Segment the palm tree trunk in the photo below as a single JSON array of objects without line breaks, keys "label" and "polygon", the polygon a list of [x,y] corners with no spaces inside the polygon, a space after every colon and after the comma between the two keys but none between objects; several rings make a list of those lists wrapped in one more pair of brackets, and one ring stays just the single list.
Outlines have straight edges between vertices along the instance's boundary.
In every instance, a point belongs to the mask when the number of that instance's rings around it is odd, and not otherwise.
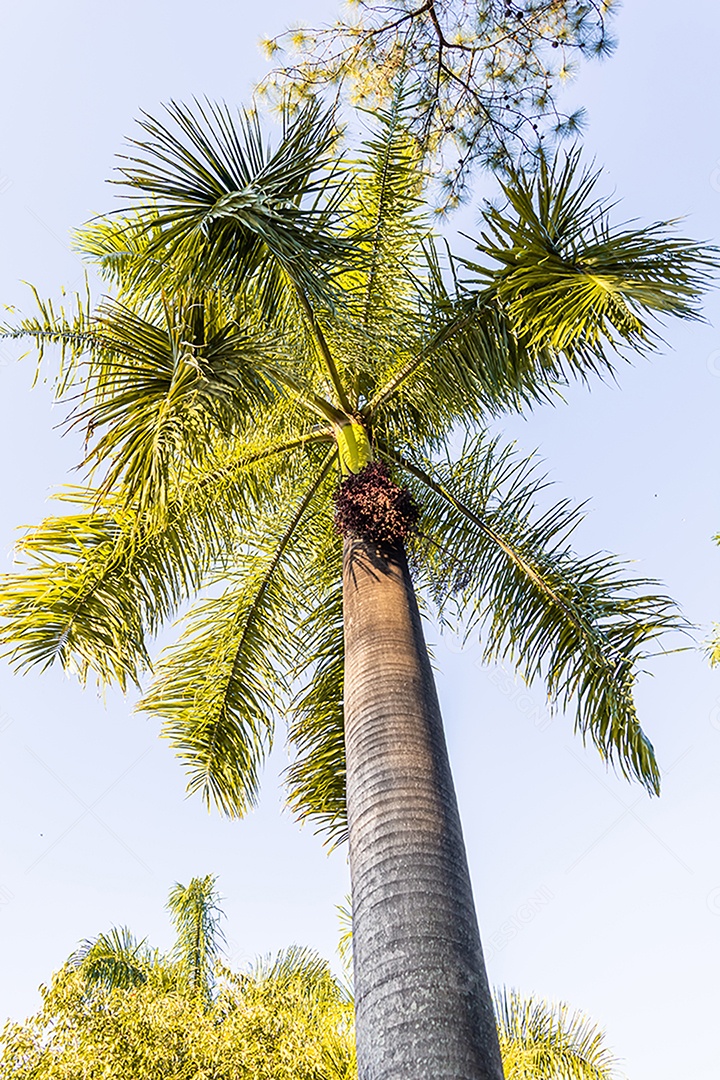
[{"label": "palm tree trunk", "polygon": [[415,596],[402,546],[386,548],[348,537],[344,548],[345,690],[348,819],[353,906],[353,937],[359,1080],[502,1080],[503,1072],[459,818],[437,696]]}]

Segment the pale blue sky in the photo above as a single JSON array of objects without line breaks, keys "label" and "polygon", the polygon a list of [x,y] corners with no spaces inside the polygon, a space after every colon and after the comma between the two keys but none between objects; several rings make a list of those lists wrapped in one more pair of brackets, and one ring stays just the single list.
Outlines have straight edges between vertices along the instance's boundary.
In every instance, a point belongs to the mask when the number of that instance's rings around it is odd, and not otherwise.
[{"label": "pale blue sky", "polygon": [[[572,737],[570,719],[546,716],[541,686],[526,690],[501,671],[482,669],[472,646],[461,653],[450,643],[437,645],[438,678],[492,981],[568,1000],[602,1022],[630,1080],[716,1080],[720,904],[719,846],[720,680],[698,652],[661,658],[639,690],[641,715],[666,772],[663,797],[655,802],[607,773],[595,755]],[[347,889],[344,853],[327,856],[318,841],[283,812],[276,776],[285,759],[280,745],[268,770],[261,806],[247,822],[231,824],[207,815],[199,800],[185,800],[183,773],[153,727],[114,692],[103,702],[57,672],[18,678],[0,666],[0,1016],[20,1017],[38,1004],[37,987],[82,938],[122,922],[162,946],[170,942],[162,904],[172,882],[215,871],[226,899],[232,963],[299,941],[331,955],[337,936],[334,908]],[[301,16],[333,15],[333,2],[205,3],[126,0],[122,6],[71,0],[61,6],[43,0],[5,12],[0,125],[0,302],[30,306],[24,279],[50,294],[80,284],[82,269],[67,246],[69,229],[111,204],[112,192],[103,182],[139,108],[196,94],[242,101],[263,67],[254,42]],[[636,560],[638,573],[661,578],[692,620],[705,627],[720,616],[720,552],[710,540],[720,526],[718,419],[720,412],[720,338],[717,296],[706,307],[711,324],[670,327],[662,356],[621,372],[619,387],[572,388],[565,406],[503,425],[527,450],[538,446],[562,495],[593,501],[578,541],[582,551],[609,549]],[[568,94],[589,106],[586,151],[607,169],[607,187],[623,199],[623,216],[646,219],[687,215],[686,232],[717,241],[720,204],[720,143],[717,62],[720,10],[710,1],[628,0],[617,21],[620,49],[610,61],[587,69]],[[78,448],[60,437],[46,387],[30,390],[32,362],[14,363],[15,349],[0,345],[0,461],[2,489],[0,552],[7,569],[16,525],[35,522],[48,512],[47,497],[68,479]]]}]

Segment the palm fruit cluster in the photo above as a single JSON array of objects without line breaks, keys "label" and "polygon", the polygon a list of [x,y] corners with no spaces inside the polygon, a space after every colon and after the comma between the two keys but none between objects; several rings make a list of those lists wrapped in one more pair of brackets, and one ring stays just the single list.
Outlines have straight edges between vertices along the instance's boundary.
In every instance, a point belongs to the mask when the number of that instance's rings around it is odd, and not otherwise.
[{"label": "palm fruit cluster", "polygon": [[400,486],[393,480],[386,465],[379,461],[373,461],[356,474],[350,474],[341,483],[335,495],[335,526],[342,535],[379,544],[393,545],[407,540],[417,525],[419,511],[408,489]]}]

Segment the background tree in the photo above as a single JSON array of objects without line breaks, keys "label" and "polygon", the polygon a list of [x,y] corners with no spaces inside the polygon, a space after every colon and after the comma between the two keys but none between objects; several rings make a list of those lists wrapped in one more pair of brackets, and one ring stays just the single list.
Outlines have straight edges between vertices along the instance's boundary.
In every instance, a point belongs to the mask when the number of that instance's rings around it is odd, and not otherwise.
[{"label": "background tree", "polygon": [[[187,1080],[204,1074],[218,1079],[349,1080],[355,1075],[351,1002],[345,989],[332,975],[326,962],[309,950],[292,947],[271,960],[259,961],[249,973],[236,974],[219,961],[217,896],[212,875],[172,889],[168,903],[178,934],[174,948],[166,956],[136,940],[128,929],[114,929],[82,944],[42,991],[43,1003],[39,1012],[24,1023],[8,1023],[0,1036],[0,1071],[4,1077],[67,1080],[81,1076],[91,1080],[111,1075],[122,1080]],[[205,985],[200,989],[187,978],[199,954],[216,962],[205,967]],[[199,931],[202,940],[188,938],[189,924]]]},{"label": "background tree", "polygon": [[79,971],[88,985],[107,990],[135,988],[159,977],[162,987],[171,987],[207,1005],[212,997],[216,972],[224,939],[221,923],[220,897],[215,887],[216,879],[212,874],[201,878],[193,878],[187,886],[176,883],[170,891],[167,905],[176,931],[175,945],[167,957],[148,947],[145,940],[138,942],[128,928],[113,928],[109,933],[84,941],[68,962],[68,967]]},{"label": "background tree", "polygon": [[[70,421],[86,428],[91,486],[71,494],[82,512],[46,521],[23,542],[32,567],[4,583],[5,636],[19,664],[53,662],[126,685],[148,666],[148,637],[193,592],[208,587],[178,644],[167,652],[141,706],[156,714],[190,769],[190,787],[229,814],[242,814],[253,801],[277,712],[292,712],[291,736],[300,752],[289,777],[293,806],[339,837],[348,793],[361,1077],[379,1053],[393,1077],[422,1060],[433,1075],[499,1076],[500,1062],[437,700],[403,545],[410,541],[416,580],[443,615],[484,628],[487,658],[511,657],[529,681],[543,675],[552,701],[575,706],[577,727],[623,772],[658,790],[658,765],[635,714],[633,687],[641,662],[662,632],[680,625],[670,603],[608,556],[577,557],[567,541],[580,516],[566,502],[535,510],[546,484],[529,463],[487,436],[490,419],[552,397],[565,379],[612,372],[615,347],[649,350],[656,339],[648,319],[654,313],[690,318],[710,257],[660,224],[648,229],[611,229],[595,176],[582,171],[576,153],[532,176],[516,170],[503,188],[507,206],[487,209],[476,263],[453,260],[444,276],[420,209],[422,173],[398,98],[355,169],[338,164],[334,121],[311,106],[289,123],[278,151],[267,152],[257,118],[216,107],[170,108],[170,127],[150,118],[123,171],[143,202],[136,214],[91,225],[82,242],[117,287],[116,297],[68,316],[47,304],[13,333],[64,346],[63,391],[79,396]],[[343,686],[342,550],[332,515],[344,536],[346,681]],[[455,453],[458,424],[469,433],[464,449]],[[344,701],[348,758],[342,760]]]},{"label": "background tree", "polygon": [[[216,990],[203,999],[186,979],[187,962],[197,951],[196,943],[186,957],[186,932],[181,926],[174,950],[165,956],[135,938],[127,928],[115,929],[83,943],[42,991],[43,1007],[23,1023],[8,1023],[0,1035],[0,1069],[2,1076],[19,1080],[67,1080],[81,1076],[89,1080],[111,1075],[122,1080],[184,1080],[204,1074],[219,1080],[356,1080],[351,996],[331,972],[326,961],[309,950],[293,947],[239,975],[217,960],[211,974]],[[601,1033],[585,1018],[567,1008],[513,993],[495,995],[507,1080],[614,1080],[614,1063]],[[192,920],[207,938],[200,951],[206,956],[216,951],[218,906],[211,875],[172,889],[168,906],[173,912],[182,889],[182,910],[202,908],[209,917]]]},{"label": "background tree", "polygon": [[562,1003],[556,1004],[534,997],[524,997],[514,991],[504,990],[495,994],[495,1004],[506,1080],[608,1080],[616,1075],[617,1061],[608,1048],[604,1034],[588,1017]]},{"label": "background tree", "polygon": [[182,981],[190,994],[197,994],[208,1002],[212,993],[215,971],[224,937],[220,924],[221,914],[214,876],[208,875],[203,878],[194,878],[187,887],[177,884],[171,890],[168,900],[168,906],[177,934],[173,957]]},{"label": "background tree", "polygon": [[578,0],[416,0],[355,0],[331,27],[293,29],[264,43],[267,54],[280,64],[260,86],[261,91],[300,102],[315,93],[334,92],[356,104],[371,108],[386,107],[393,97],[399,73],[404,72],[412,99],[411,130],[426,151],[439,155],[444,165],[441,182],[443,204],[449,207],[459,200],[474,165],[502,166],[519,154],[533,153],[557,137],[579,130],[583,120],[582,109],[567,116],[557,106],[557,87],[573,73],[578,57],[605,57],[615,47],[610,29],[614,0],[597,3]]}]

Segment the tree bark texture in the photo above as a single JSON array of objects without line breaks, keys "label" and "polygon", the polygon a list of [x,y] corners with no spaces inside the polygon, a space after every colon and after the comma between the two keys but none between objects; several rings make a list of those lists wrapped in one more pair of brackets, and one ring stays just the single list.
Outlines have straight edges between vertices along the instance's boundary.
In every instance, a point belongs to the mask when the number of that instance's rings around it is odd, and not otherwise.
[{"label": "tree bark texture", "polygon": [[359,1080],[502,1080],[503,1072],[458,812],[437,695],[411,579],[403,547],[385,548],[357,539],[344,540],[345,700],[349,850],[353,905],[353,943]]}]

